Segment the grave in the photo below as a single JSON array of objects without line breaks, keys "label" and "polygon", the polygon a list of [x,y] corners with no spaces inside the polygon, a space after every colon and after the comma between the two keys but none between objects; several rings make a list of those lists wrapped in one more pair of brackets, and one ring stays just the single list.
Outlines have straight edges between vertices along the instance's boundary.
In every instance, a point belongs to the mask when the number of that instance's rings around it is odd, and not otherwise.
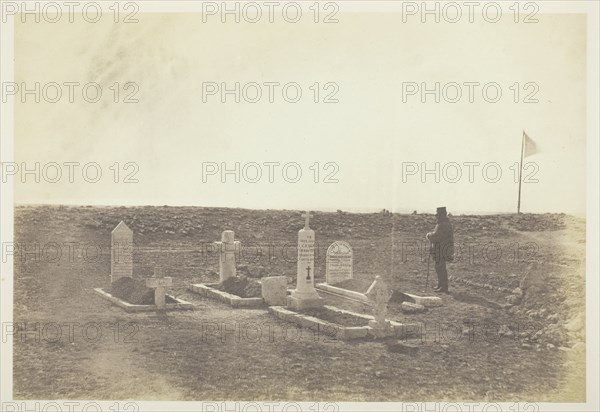
[{"label": "grave", "polygon": [[[344,287],[344,283],[353,279],[353,252],[351,247],[347,242],[341,241],[337,241],[328,246],[326,258],[326,282],[314,285],[318,290],[345,298],[351,300],[367,304],[371,303],[366,294],[355,290],[351,290]],[[396,291],[394,295],[401,300],[401,303],[405,301],[419,305],[414,307],[409,305],[405,305],[407,312],[420,306],[429,307],[442,306],[442,298],[435,296],[422,296]],[[409,313],[417,313],[419,310],[414,310]]]},{"label": "grave", "polygon": [[[166,287],[171,286],[172,280],[168,278],[157,279],[155,269],[155,277],[149,279],[145,282],[133,278],[133,233],[122,220],[111,233],[111,260],[110,289],[94,288],[95,293],[105,299],[129,312],[146,312],[158,310],[193,310],[192,304],[166,294]],[[150,291],[149,287],[156,288],[154,294],[154,305],[146,301]]]},{"label": "grave", "polygon": [[309,228],[309,221],[311,216],[308,212],[301,215],[305,218],[305,227],[298,232],[298,248],[297,271],[297,279],[296,288],[288,298],[287,303],[290,308],[298,310],[299,309],[319,307],[323,305],[323,300],[318,294],[315,288],[314,283],[315,272],[314,271],[314,256],[315,234],[313,230]]},{"label": "grave", "polygon": [[[241,251],[241,243],[234,240],[234,231],[230,230],[226,230],[222,232],[221,241],[215,242],[219,256],[219,283],[202,283],[189,285],[188,289],[203,296],[219,300],[235,307],[259,307],[264,306],[264,300],[261,296],[251,297],[239,296],[233,293],[240,293],[248,289],[255,289],[248,286],[256,286],[246,284],[255,280],[237,276],[236,261],[236,255]],[[256,285],[258,290],[261,285]]]},{"label": "grave", "polygon": [[374,281],[363,295],[372,309],[372,315],[354,312],[327,305],[312,308],[308,307],[292,308],[294,307],[270,306],[269,312],[281,319],[343,340],[371,337],[377,338],[394,337],[404,339],[420,328],[418,323],[403,323],[386,319],[388,311],[388,304],[392,296],[393,292],[380,276],[376,276]]},{"label": "grave", "polygon": [[326,255],[326,282],[314,285],[316,288],[327,293],[331,293],[351,300],[355,300],[364,303],[369,303],[368,299],[363,293],[335,286],[337,284],[353,279],[353,252],[350,244],[344,241],[336,241],[328,247]]}]

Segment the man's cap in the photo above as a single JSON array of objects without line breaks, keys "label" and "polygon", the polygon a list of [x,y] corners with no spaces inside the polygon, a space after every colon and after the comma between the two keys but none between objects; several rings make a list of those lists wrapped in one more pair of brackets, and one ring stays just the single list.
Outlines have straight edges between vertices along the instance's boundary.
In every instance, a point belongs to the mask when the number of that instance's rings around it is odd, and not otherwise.
[{"label": "man's cap", "polygon": [[446,207],[438,207],[436,211],[436,215],[448,216],[447,215]]}]

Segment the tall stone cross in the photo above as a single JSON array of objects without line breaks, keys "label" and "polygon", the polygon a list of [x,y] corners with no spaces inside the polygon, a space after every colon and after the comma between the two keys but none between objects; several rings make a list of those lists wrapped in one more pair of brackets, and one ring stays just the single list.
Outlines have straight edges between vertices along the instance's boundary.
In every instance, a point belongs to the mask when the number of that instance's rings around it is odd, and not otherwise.
[{"label": "tall stone cross", "polygon": [[165,299],[166,289],[172,285],[172,277],[164,277],[164,273],[162,269],[163,268],[155,267],[154,272],[154,276],[150,278],[146,279],[146,286],[154,289],[155,297],[155,304],[158,310],[164,310],[166,306]]},{"label": "tall stone cross", "polygon": [[220,283],[228,279],[228,278],[236,276],[236,254],[240,252],[240,242],[234,240],[234,231],[226,230],[222,232],[221,242],[215,242],[219,251],[219,269]]},{"label": "tall stone cross", "polygon": [[314,216],[310,214],[310,212],[306,211],[308,212],[303,213],[301,216],[305,218],[305,224],[304,229],[309,229],[309,221],[311,217],[313,217]]}]

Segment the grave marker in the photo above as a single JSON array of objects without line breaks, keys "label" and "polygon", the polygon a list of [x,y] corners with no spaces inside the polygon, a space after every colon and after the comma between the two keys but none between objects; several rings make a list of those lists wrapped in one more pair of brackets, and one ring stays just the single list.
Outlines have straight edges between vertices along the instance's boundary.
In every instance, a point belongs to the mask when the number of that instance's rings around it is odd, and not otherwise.
[{"label": "grave marker", "polygon": [[155,299],[155,304],[158,310],[164,310],[166,306],[165,297],[168,286],[169,288],[172,284],[172,277],[164,277],[164,273],[162,268],[155,267],[154,272],[154,276],[150,278],[146,279],[146,286],[154,289]]},{"label": "grave marker", "polygon": [[298,248],[297,271],[297,279],[296,288],[288,299],[288,304],[293,308],[298,309],[322,306],[323,303],[314,286],[314,253],[315,235],[313,230],[309,226],[309,221],[311,216],[308,212],[301,215],[305,218],[305,227],[298,232]]},{"label": "grave marker", "polygon": [[123,277],[133,277],[133,233],[122,220],[111,233],[111,283]]},{"label": "grave marker", "polygon": [[266,277],[261,280],[261,291],[262,297],[268,306],[285,306],[287,299],[287,277],[283,276],[275,276],[271,277]]},{"label": "grave marker", "polygon": [[219,247],[219,269],[220,283],[231,277],[236,277],[236,253],[239,253],[240,249],[240,241],[234,241],[234,231],[230,230],[226,230],[222,232],[222,240],[214,243]]},{"label": "grave marker", "polygon": [[326,259],[326,284],[333,285],[353,278],[353,252],[351,247],[347,242],[337,241],[332,243],[327,250]]},{"label": "grave marker", "polygon": [[373,308],[373,314],[376,319],[369,321],[369,326],[373,328],[377,336],[385,336],[386,332],[390,329],[391,323],[385,319],[387,312],[387,305],[392,296],[392,291],[388,286],[381,278],[380,276],[376,276],[374,281],[365,294],[369,299]]}]

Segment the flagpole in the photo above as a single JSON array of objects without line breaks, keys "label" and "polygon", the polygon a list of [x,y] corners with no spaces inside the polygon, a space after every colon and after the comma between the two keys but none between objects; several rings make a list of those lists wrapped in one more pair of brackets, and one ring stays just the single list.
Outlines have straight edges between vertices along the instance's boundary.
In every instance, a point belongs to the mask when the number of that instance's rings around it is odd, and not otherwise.
[{"label": "flagpole", "polygon": [[517,213],[520,214],[521,196],[521,192],[522,172],[523,163],[524,149],[524,141],[525,133],[523,129],[522,142],[521,155],[519,167],[519,179],[518,196],[518,200]]}]

